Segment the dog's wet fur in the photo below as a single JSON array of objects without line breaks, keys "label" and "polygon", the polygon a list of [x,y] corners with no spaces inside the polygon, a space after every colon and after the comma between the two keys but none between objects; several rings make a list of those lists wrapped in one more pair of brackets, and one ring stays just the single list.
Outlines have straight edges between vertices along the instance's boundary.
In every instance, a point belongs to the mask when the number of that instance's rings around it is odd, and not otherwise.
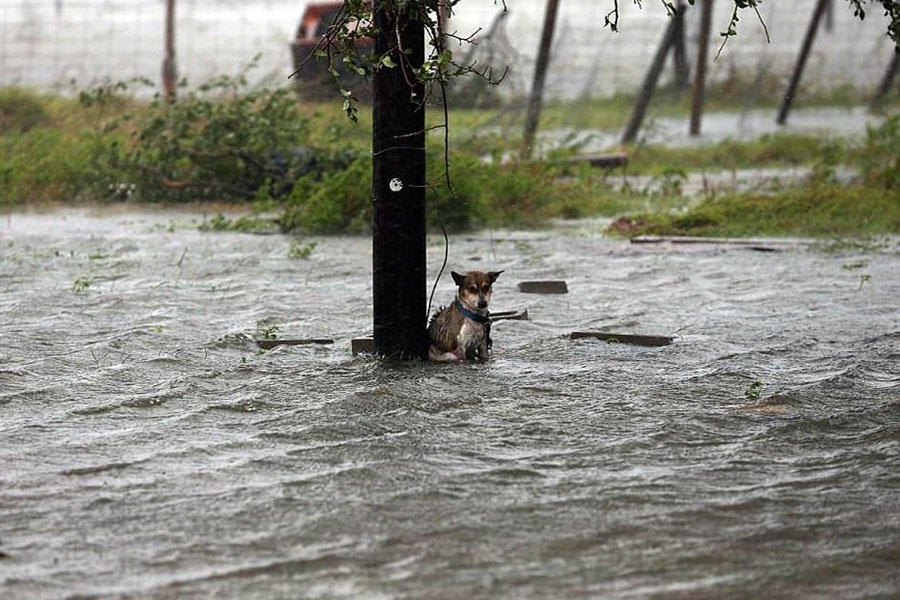
[{"label": "dog's wet fur", "polygon": [[[433,317],[427,330],[430,342],[429,353],[429,360],[437,362],[459,362],[463,360],[484,360],[488,358],[489,342],[489,315],[488,308],[491,298],[493,284],[502,272],[470,271],[464,274],[450,272],[458,288],[456,301],[448,307],[440,309]],[[466,316],[457,303],[463,305],[465,309],[488,321],[487,323],[480,323]]]}]

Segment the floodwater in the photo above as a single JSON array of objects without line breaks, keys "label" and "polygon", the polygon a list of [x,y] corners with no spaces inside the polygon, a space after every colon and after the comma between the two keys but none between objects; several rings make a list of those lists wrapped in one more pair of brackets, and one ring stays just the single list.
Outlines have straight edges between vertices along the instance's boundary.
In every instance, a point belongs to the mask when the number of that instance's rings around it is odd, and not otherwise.
[{"label": "floodwater", "polygon": [[[738,597],[817,598],[897,597],[900,593],[900,262],[896,238],[879,250],[797,248],[775,253],[719,246],[643,246],[601,237],[590,225],[549,232],[487,232],[451,238],[450,267],[505,269],[495,288],[494,310],[528,308],[532,320],[497,322],[492,362],[468,365],[390,364],[349,353],[350,338],[370,330],[370,250],[366,237],[320,238],[308,259],[290,259],[288,237],[196,231],[197,216],[184,213],[104,213],[71,210],[46,214],[13,214],[0,220],[0,590],[4,599],[85,597],[378,598]],[[590,329],[677,336],[671,347],[649,348],[563,338],[568,331]],[[263,319],[283,337],[331,337],[335,344],[258,350],[253,340]],[[562,277],[571,289],[564,297],[518,294],[516,281]],[[436,236],[429,244],[430,272],[439,269],[444,242]],[[434,303],[449,302],[453,283],[445,275]]]}]

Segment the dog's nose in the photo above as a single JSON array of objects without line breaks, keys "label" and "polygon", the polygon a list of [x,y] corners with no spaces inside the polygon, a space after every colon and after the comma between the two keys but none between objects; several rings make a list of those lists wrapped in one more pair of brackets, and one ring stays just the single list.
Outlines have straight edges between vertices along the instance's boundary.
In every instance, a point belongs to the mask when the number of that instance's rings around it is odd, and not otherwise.
[{"label": "dog's nose", "polygon": [[488,304],[487,301],[483,300],[479,300],[478,306],[479,308],[483,308],[487,307]]}]

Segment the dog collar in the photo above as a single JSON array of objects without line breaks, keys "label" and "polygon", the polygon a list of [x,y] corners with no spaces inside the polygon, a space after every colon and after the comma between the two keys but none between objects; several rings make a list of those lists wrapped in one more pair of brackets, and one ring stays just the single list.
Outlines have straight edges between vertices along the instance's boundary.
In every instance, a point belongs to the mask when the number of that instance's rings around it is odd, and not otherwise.
[{"label": "dog collar", "polygon": [[475,322],[481,324],[487,324],[491,322],[490,317],[479,314],[467,309],[458,299],[454,301],[457,306],[466,317]]}]

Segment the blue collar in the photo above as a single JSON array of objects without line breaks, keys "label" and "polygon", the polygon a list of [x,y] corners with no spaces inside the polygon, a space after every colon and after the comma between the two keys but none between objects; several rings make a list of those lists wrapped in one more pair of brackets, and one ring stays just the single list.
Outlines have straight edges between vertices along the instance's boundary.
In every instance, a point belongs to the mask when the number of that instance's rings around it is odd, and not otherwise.
[{"label": "blue collar", "polygon": [[491,321],[490,317],[478,314],[468,309],[457,299],[454,302],[464,315],[471,320],[477,323],[482,324],[490,323]]}]

